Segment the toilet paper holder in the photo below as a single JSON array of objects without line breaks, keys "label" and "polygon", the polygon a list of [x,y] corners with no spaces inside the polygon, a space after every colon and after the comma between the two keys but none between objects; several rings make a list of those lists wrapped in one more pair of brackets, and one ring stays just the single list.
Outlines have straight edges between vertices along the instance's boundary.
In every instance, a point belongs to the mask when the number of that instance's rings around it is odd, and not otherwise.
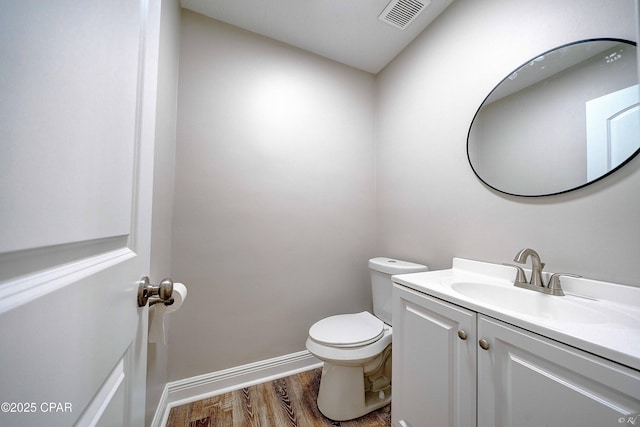
[{"label": "toilet paper holder", "polygon": [[171,278],[166,278],[161,281],[159,285],[151,285],[149,277],[145,276],[139,280],[139,282],[137,299],[139,307],[144,307],[149,301],[149,307],[157,303],[162,303],[167,306],[168,306],[174,303],[174,298],[172,297],[173,289],[173,282]]}]

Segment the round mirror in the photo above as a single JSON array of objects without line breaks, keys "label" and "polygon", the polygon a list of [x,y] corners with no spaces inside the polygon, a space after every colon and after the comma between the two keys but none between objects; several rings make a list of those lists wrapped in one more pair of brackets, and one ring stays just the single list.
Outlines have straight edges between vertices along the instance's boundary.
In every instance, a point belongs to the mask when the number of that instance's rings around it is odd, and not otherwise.
[{"label": "round mirror", "polygon": [[617,39],[591,39],[564,45],[533,58],[504,78],[487,96],[476,113],[470,127],[467,143],[467,153],[470,164],[476,175],[487,185],[503,193],[522,196],[540,196],[562,193],[579,188],[602,178],[624,165],[640,151],[640,120],[638,75],[635,43]]}]

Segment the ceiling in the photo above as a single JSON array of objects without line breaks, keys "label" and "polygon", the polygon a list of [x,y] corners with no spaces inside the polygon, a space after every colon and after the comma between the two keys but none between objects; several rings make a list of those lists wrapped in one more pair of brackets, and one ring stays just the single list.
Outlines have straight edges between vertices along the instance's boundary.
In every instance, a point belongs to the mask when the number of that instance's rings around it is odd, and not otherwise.
[{"label": "ceiling", "polygon": [[426,6],[403,30],[377,19],[391,0],[181,0],[181,4],[184,8],[334,60],[365,71],[376,74],[383,68],[438,16],[454,0],[420,0]]}]

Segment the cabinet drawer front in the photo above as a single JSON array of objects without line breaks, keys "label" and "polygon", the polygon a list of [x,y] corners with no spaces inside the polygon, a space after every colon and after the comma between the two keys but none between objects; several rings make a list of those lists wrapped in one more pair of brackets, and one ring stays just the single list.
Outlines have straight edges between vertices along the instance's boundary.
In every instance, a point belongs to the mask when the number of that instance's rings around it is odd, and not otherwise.
[{"label": "cabinet drawer front", "polygon": [[478,351],[478,427],[563,426],[614,426],[640,412],[640,373],[634,370],[574,348],[515,327],[494,319],[478,315],[478,338],[488,341],[489,349]]}]

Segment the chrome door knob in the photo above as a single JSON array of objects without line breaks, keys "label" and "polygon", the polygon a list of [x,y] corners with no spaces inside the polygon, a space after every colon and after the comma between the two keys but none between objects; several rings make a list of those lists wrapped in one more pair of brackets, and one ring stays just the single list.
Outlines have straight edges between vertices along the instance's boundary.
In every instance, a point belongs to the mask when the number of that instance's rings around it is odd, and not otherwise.
[{"label": "chrome door knob", "polygon": [[141,278],[139,282],[137,299],[139,308],[145,306],[150,299],[149,305],[152,305],[161,302],[166,305],[170,305],[175,301],[172,297],[173,289],[173,283],[172,279],[166,278],[161,281],[158,286],[150,284],[150,279],[146,276]]}]

